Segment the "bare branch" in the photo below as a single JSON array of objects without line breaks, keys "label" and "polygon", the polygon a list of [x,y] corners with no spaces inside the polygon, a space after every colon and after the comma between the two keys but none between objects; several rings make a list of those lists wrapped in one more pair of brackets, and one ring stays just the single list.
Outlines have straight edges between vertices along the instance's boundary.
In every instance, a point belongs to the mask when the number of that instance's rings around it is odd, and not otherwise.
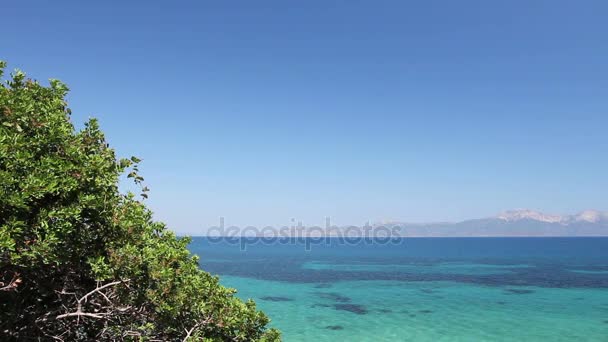
[{"label": "bare branch", "polygon": [[106,301],[111,304],[112,304],[112,302],[108,297],[107,295],[102,292],[99,292],[99,294],[103,296]]},{"label": "bare branch", "polygon": [[100,319],[104,319],[104,315],[108,315],[108,313],[95,314],[91,313],[81,312],[77,311],[77,312],[63,314],[56,317],[56,319],[60,319],[68,317],[77,316],[79,317],[82,316]]},{"label": "bare branch", "polygon": [[91,295],[108,287],[112,286],[125,282],[129,281],[130,280],[127,280],[123,281],[117,281],[109,283],[97,288],[86,294],[77,301],[81,304],[83,300],[85,300]]},{"label": "bare branch", "polygon": [[19,273],[14,273],[12,280],[10,281],[8,285],[4,286],[4,284],[5,283],[0,283],[3,287],[0,288],[0,291],[9,291],[14,289],[18,287],[22,280],[19,277]]},{"label": "bare branch", "polygon": [[183,342],[187,342],[193,332],[201,326],[209,323],[212,321],[211,318],[207,318],[207,319],[197,322],[191,329],[185,329],[186,335],[184,339],[183,338]]},{"label": "bare branch", "polygon": [[82,311],[82,303],[95,293],[100,293],[111,305],[112,303],[108,297],[100,291],[109,287],[117,285],[124,282],[128,282],[130,280],[125,280],[123,281],[117,281],[111,282],[102,286],[99,286],[93,290],[81,297],[77,302],[77,309],[75,312],[63,314],[56,316],[56,319],[60,319],[70,317],[78,317],[79,320],[81,316],[82,317],[88,317],[93,318],[102,319],[111,313],[88,313]]}]

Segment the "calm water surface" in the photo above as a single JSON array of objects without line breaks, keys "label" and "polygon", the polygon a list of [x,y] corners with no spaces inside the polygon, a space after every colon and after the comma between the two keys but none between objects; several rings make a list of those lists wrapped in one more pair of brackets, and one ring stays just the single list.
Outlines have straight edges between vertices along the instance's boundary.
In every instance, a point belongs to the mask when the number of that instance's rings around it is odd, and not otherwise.
[{"label": "calm water surface", "polygon": [[608,341],[608,238],[415,238],[396,241],[364,242],[346,244],[337,239],[322,240],[280,240],[263,241],[250,239],[217,241],[195,236],[189,248],[201,257],[201,267],[220,276],[224,285],[237,288],[241,298],[253,298],[272,319],[272,325],[282,330],[285,341],[333,341],[337,339],[367,341]]}]

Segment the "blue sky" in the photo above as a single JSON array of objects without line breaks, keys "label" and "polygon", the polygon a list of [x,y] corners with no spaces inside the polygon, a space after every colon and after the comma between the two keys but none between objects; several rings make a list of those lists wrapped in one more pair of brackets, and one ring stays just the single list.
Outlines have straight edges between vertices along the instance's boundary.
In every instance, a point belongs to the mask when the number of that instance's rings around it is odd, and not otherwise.
[{"label": "blue sky", "polygon": [[326,215],[338,224],[363,224],[366,220],[449,221],[490,215],[511,208],[529,208],[564,214],[589,208],[608,209],[608,1],[167,1],[154,3],[149,1],[6,1],[0,3],[3,27],[0,39],[0,57],[38,79],[59,78],[71,86],[70,103],[79,126],[89,115],[99,118],[110,142],[122,156],[137,155],[143,159],[142,171],[151,190],[150,207],[177,232],[194,234],[225,216],[227,225],[289,225],[291,217],[310,225],[323,223]]}]

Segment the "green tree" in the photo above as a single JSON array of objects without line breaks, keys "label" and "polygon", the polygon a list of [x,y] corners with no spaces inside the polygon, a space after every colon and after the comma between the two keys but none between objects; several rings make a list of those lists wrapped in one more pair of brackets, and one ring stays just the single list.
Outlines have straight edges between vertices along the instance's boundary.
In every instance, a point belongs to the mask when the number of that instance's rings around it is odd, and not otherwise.
[{"label": "green tree", "polygon": [[279,331],[267,328],[270,319],[257,309],[253,301],[243,302],[234,296],[236,290],[220,286],[218,278],[199,269],[198,259],[187,251],[188,238],[177,238],[163,223],[153,221],[151,212],[134,193],[122,194],[118,188],[119,177],[124,173],[142,188],[141,196],[146,197],[148,189],[142,186],[143,179],[138,172],[139,158],[117,159],[114,150],[108,145],[96,120],[89,120],[81,131],[76,131],[70,119],[70,110],[65,99],[68,89],[63,83],[53,79],[47,88],[16,70],[7,81],[1,81],[6,63],[0,62],[0,209],[0,340],[108,340],[279,341]]}]

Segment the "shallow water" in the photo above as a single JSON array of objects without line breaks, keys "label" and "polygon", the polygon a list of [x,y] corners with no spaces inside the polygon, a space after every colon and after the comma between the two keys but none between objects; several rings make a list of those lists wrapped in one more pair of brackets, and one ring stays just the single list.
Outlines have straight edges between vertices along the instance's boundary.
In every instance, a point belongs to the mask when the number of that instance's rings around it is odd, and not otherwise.
[{"label": "shallow water", "polygon": [[568,341],[572,340],[607,341],[608,334],[608,239],[409,239],[399,244],[344,245],[337,241],[317,245],[306,251],[302,243],[285,244],[278,241],[248,245],[243,252],[242,245],[225,242],[213,243],[203,238],[195,238],[189,248],[201,256],[202,268],[221,276],[222,284],[239,289],[239,297],[255,299],[259,306],[273,319],[272,325],[282,330],[285,341],[328,341],[338,339],[365,341],[413,340],[418,341]]}]

